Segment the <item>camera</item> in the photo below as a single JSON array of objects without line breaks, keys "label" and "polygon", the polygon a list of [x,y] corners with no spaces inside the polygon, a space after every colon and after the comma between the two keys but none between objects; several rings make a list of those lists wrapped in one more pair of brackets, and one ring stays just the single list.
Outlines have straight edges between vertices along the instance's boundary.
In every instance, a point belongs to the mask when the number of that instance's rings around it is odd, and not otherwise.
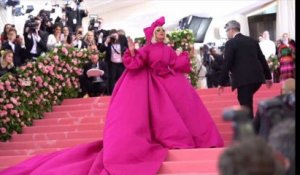
[{"label": "camera", "polygon": [[97,19],[97,16],[90,16],[89,27],[88,25],[88,30],[92,30],[92,31],[96,32],[101,24],[101,21]]},{"label": "camera", "polygon": [[82,2],[84,1],[82,0],[74,0],[74,2],[78,5]]},{"label": "camera", "polygon": [[25,20],[25,24],[24,27],[27,28],[28,27],[29,28],[29,32],[32,32],[36,30],[36,28],[39,24],[32,15],[30,15],[28,20],[26,22]]},{"label": "camera", "polygon": [[283,120],[287,118],[294,118],[295,116],[295,95],[294,93],[290,93],[288,94],[287,94],[270,99],[263,101],[261,101],[258,105],[258,111],[259,123],[258,134],[264,138],[265,139],[267,139],[271,128]]},{"label": "camera", "polygon": [[38,16],[41,17],[42,21],[42,23],[53,22],[51,21],[54,19],[50,18],[50,13],[53,13],[50,11],[41,10]]},{"label": "camera", "polygon": [[110,39],[111,43],[115,43],[116,41],[116,36],[112,35],[111,37],[110,35]]},{"label": "camera", "polygon": [[246,107],[240,106],[233,106],[235,107],[228,108],[224,110],[223,115],[223,119],[226,121],[233,121],[234,137],[233,139],[238,141],[249,138],[255,136],[254,128],[253,127],[252,120],[250,114],[250,109]]}]

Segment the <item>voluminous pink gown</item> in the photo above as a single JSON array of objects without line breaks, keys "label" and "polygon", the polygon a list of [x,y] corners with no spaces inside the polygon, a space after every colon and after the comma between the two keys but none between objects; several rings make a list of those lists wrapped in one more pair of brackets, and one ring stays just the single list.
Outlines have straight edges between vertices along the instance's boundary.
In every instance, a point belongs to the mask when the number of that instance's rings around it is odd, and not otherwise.
[{"label": "voluminous pink gown", "polygon": [[111,100],[106,119],[103,141],[98,141],[53,153],[34,157],[6,170],[0,172],[1,175],[16,175],[20,174],[41,175],[58,175],[62,174],[77,175],[155,175],[158,171],[167,154],[167,149],[179,149],[196,148],[219,147],[223,147],[223,141],[210,115],[199,97],[184,75],[190,71],[190,64],[187,52],[183,52],[179,57],[172,48],[162,43],[148,44],[136,52],[136,56],[132,57],[127,49],[125,53],[123,60],[126,70],[116,84]]}]

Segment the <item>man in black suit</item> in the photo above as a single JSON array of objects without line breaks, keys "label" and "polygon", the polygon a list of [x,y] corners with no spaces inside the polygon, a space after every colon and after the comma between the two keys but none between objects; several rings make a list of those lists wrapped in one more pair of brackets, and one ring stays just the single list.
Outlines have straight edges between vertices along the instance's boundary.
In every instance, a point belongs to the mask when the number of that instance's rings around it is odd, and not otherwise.
[{"label": "man in black suit", "polygon": [[41,23],[41,19],[37,17],[35,17],[34,20],[35,26],[33,27],[34,26],[28,27],[30,26],[25,26],[24,33],[25,44],[27,56],[27,58],[35,60],[38,57],[44,52],[46,52],[48,51],[47,46],[48,33],[44,31],[40,30]]},{"label": "man in black suit", "polygon": [[82,20],[83,18],[88,16],[88,12],[87,9],[83,9],[80,7],[83,7],[83,0],[78,0],[77,2],[71,1],[70,2],[70,7],[67,7],[66,10],[66,20],[67,18],[66,24],[69,28],[71,33],[75,33],[76,29],[77,28],[82,26]]},{"label": "man in black suit", "polygon": [[14,66],[18,67],[22,65],[25,62],[26,56],[25,52],[26,54],[25,45],[23,39],[19,36],[17,39],[17,33],[16,29],[12,28],[8,31],[8,41],[4,42],[2,46],[2,50],[9,50],[13,51],[13,58]]},{"label": "man in black suit", "polygon": [[[89,55],[90,61],[90,62],[84,65],[83,68],[83,75],[79,78],[80,80],[80,85],[82,89],[83,93],[85,93],[87,92],[90,97],[93,97],[101,95],[107,94],[107,84],[108,74],[108,70],[106,62],[99,60],[99,52],[96,50],[92,50],[90,56]],[[98,69],[103,71],[103,74],[99,75],[101,76],[95,77],[90,76],[86,73],[91,69]]]},{"label": "man in black suit", "polygon": [[110,34],[106,39],[104,43],[100,45],[100,49],[99,47],[100,52],[106,52],[106,61],[108,65],[109,73],[109,94],[111,94],[114,88],[115,83],[116,83],[122,74],[125,69],[125,65],[124,67],[122,60],[122,57],[124,53],[128,47],[127,40],[126,36],[122,35],[119,35],[115,29],[110,30]]},{"label": "man in black suit", "polygon": [[250,108],[252,119],[253,117],[253,98],[254,94],[260,87],[262,83],[266,82],[267,87],[269,88],[272,86],[271,73],[267,63],[257,41],[249,37],[245,36],[240,33],[240,25],[237,21],[233,20],[228,22],[225,26],[226,32],[229,39],[225,45],[225,64],[221,72],[218,89],[219,95],[223,90],[223,86],[225,85],[226,77],[231,71],[232,83],[231,81],[232,90],[235,90],[237,87],[238,100],[241,106],[242,105]]}]

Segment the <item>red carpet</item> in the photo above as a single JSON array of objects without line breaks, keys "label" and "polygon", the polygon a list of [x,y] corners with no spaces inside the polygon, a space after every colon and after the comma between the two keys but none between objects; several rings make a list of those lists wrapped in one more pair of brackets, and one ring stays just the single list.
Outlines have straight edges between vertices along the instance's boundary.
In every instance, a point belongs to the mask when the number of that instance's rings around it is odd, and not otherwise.
[{"label": "red carpet", "polygon": [[[53,112],[45,113],[43,119],[35,121],[33,127],[25,127],[23,134],[14,135],[11,141],[4,143],[0,143],[0,170],[19,162],[34,155],[45,153],[62,149],[83,143],[101,139],[106,112],[110,97],[100,97],[98,98],[74,99],[64,100],[61,106],[53,106]],[[159,174],[162,175],[172,174],[199,175],[218,175],[217,163],[218,158],[224,148],[210,148],[207,149],[171,150],[166,160],[161,167]],[[231,123],[222,121],[222,113],[224,108],[238,104],[235,92],[231,92],[231,88],[225,88],[225,92],[218,97],[217,89],[196,90],[207,107],[222,135],[226,146],[230,144],[233,133]],[[278,95],[280,91],[280,84],[274,84],[272,88],[268,89],[264,86],[257,92],[254,99],[256,108],[258,101]]]}]

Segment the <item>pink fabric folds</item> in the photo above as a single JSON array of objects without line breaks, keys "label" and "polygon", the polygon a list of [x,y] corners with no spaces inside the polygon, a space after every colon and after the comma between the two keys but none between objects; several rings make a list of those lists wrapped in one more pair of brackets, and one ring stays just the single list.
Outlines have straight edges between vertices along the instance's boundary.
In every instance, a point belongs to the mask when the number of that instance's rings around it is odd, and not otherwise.
[{"label": "pink fabric folds", "polygon": [[151,24],[151,26],[144,28],[144,33],[146,38],[146,42],[149,43],[151,42],[151,39],[153,35],[154,29],[158,26],[163,26],[165,23],[165,19],[163,16],[159,18]]},{"label": "pink fabric folds", "polygon": [[188,58],[188,54],[185,52],[178,56],[172,48],[162,43],[156,43],[145,46],[136,52],[136,56],[132,57],[128,50],[125,52],[123,60],[126,70],[118,81],[113,92],[106,118],[103,141],[99,141],[79,146],[50,154],[35,157],[10,168],[0,172],[0,175],[63,175],[65,174],[72,175],[156,175],[162,163],[165,159],[167,155],[168,149],[180,149],[197,148],[220,147],[224,145],[223,141],[209,113],[196,92],[183,74],[190,71],[190,62]]}]

